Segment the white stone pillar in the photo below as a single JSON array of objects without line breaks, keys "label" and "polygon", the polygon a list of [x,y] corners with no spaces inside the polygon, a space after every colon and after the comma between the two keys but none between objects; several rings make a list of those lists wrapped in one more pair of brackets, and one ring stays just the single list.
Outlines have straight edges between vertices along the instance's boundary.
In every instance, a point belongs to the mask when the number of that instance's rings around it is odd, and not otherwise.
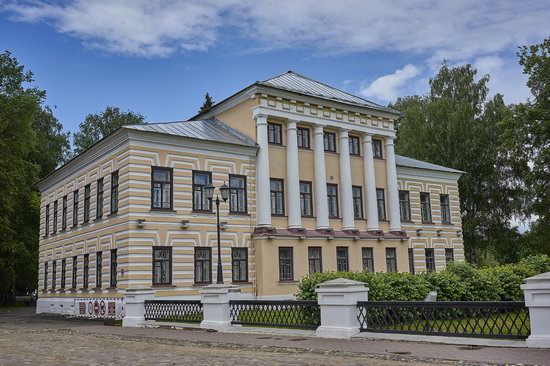
[{"label": "white stone pillar", "polygon": [[321,311],[321,326],[317,328],[316,332],[317,336],[325,338],[339,338],[348,339],[360,332],[360,325],[357,318],[358,314],[357,301],[368,301],[368,289],[364,283],[347,279],[340,278],[321,283],[316,290]]},{"label": "white stone pillar", "polygon": [[126,289],[124,297],[125,309],[125,315],[123,318],[122,323],[123,327],[140,327],[144,326],[145,320],[145,300],[154,300],[155,290],[151,288],[142,288],[140,289]]},{"label": "white stone pillar", "polygon": [[529,310],[531,333],[526,342],[528,347],[543,348],[550,348],[550,271],[542,274],[525,279],[525,284],[521,285],[521,289],[524,291],[525,303]]},{"label": "white stone pillar", "polygon": [[256,161],[256,219],[258,227],[272,227],[271,220],[270,185],[269,153],[268,136],[267,116],[262,114],[255,115],[257,132],[257,142],[259,146]]},{"label": "white stone pillar", "polygon": [[324,131],[322,125],[315,125],[314,130],[314,159],[315,181],[315,195],[316,217],[316,229],[325,229],[330,227],[326,181],[325,153],[324,148]]},{"label": "white stone pillar", "polygon": [[203,319],[200,325],[201,328],[206,329],[211,329],[221,331],[229,329],[231,327],[230,306],[229,301],[234,298],[240,292],[240,288],[238,286],[229,284],[214,284],[203,287],[200,291],[201,297],[201,301],[203,308]]},{"label": "white stone pillar", "polygon": [[363,136],[364,166],[364,173],[366,205],[367,229],[369,231],[378,231],[379,229],[378,211],[377,206],[376,187],[374,161],[372,143],[372,137],[369,133]]},{"label": "white stone pillar", "polygon": [[390,223],[389,232],[401,232],[401,225],[399,203],[398,186],[396,168],[394,148],[394,138],[386,137],[386,154],[387,188],[388,203],[390,218]]},{"label": "white stone pillar", "polygon": [[342,218],[343,218],[342,225],[343,230],[355,230],[355,224],[353,204],[352,181],[349,145],[349,139],[348,130],[341,129],[339,135],[340,159],[340,183]]},{"label": "white stone pillar", "polygon": [[289,120],[287,123],[287,196],[288,228],[301,228],[302,226],[301,218],[300,197],[299,168],[299,160],[297,138],[297,125],[296,121]]}]

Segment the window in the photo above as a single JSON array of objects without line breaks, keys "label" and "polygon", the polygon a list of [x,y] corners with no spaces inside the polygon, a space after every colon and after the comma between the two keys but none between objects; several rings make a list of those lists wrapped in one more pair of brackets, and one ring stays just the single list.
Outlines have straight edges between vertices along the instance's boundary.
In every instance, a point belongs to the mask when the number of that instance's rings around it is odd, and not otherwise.
[{"label": "window", "polygon": [[248,282],[248,257],[247,248],[232,248],[232,282]]},{"label": "window", "polygon": [[96,273],[95,277],[96,281],[96,286],[97,288],[101,288],[102,284],[102,261],[103,263],[102,256],[102,252],[97,252],[96,255]]},{"label": "window", "polygon": [[315,273],[322,272],[322,251],[321,247],[308,247],[308,254],[309,272],[310,274]]},{"label": "window", "polygon": [[172,280],[171,276],[172,268],[172,247],[153,247],[153,285],[170,285]]},{"label": "window", "polygon": [[195,283],[202,284],[211,283],[212,281],[211,275],[212,271],[211,248],[195,247]]},{"label": "window", "polygon": [[430,248],[426,248],[425,250],[426,266],[427,271],[430,272],[435,271],[435,265],[434,250]]},{"label": "window", "polygon": [[72,219],[72,223],[73,227],[76,227],[78,225],[78,221],[79,201],[79,191],[77,190],[76,189],[73,193],[73,202]]},{"label": "window", "polygon": [[284,215],[284,183],[282,179],[270,179],[270,186],[271,208],[271,213],[274,215]]},{"label": "window", "polygon": [[425,223],[432,223],[431,206],[430,197],[429,193],[423,192],[420,193],[421,208],[421,212],[422,222]]},{"label": "window", "polygon": [[89,221],[90,215],[90,209],[91,189],[91,185],[89,184],[85,186],[84,195],[84,205],[83,222],[86,223]]},{"label": "window", "polygon": [[293,248],[289,247],[279,247],[279,277],[280,281],[293,281],[294,278],[293,273]]},{"label": "window", "polygon": [[212,211],[212,201],[208,200],[206,195],[205,186],[209,185],[212,181],[212,177],[210,172],[197,171],[193,171],[193,183],[192,187],[193,191],[193,211],[203,211],[208,212]]},{"label": "window", "polygon": [[111,182],[110,203],[110,211],[112,215],[118,211],[118,193],[119,185],[119,173],[120,172],[116,171],[111,174]]},{"label": "window", "polygon": [[338,218],[339,213],[338,212],[338,196],[337,185],[335,184],[327,184],[327,193],[328,203],[329,217],[332,218]]},{"label": "window", "polygon": [[45,208],[45,231],[44,235],[47,236],[48,236],[49,232],[50,212],[50,206],[48,203]]},{"label": "window", "polygon": [[337,271],[341,272],[345,272],[349,271],[348,247],[337,247],[336,251],[337,257]]},{"label": "window", "polygon": [[297,130],[297,134],[298,146],[299,148],[308,149],[310,148],[310,135],[309,130],[308,128],[304,128],[298,127]]},{"label": "window", "polygon": [[443,224],[449,224],[451,223],[450,204],[449,199],[449,195],[445,194],[444,195],[440,195],[441,215],[441,220]]},{"label": "window", "polygon": [[77,270],[78,258],[77,256],[73,256],[72,267],[72,281],[71,285],[73,289],[76,289],[77,285]]},{"label": "window", "polygon": [[117,286],[117,249],[112,249],[110,254],[110,287],[112,288],[116,288]]},{"label": "window", "polygon": [[274,144],[282,145],[282,126],[279,124],[272,123],[268,123],[268,142]]},{"label": "window", "polygon": [[65,289],[66,285],[66,260],[64,257],[61,262],[61,289]]},{"label": "window", "polygon": [[349,149],[350,155],[360,156],[360,141],[359,137],[355,136],[349,136]]},{"label": "window", "polygon": [[454,249],[452,248],[445,248],[445,258],[446,264],[448,264],[452,262],[454,262]]},{"label": "window", "polygon": [[362,259],[363,271],[372,272],[374,272],[373,248],[368,247],[366,248],[362,248]]},{"label": "window", "polygon": [[53,228],[52,232],[55,233],[57,232],[58,216],[58,200],[54,201],[53,214]]},{"label": "window", "polygon": [[312,208],[312,186],[311,182],[307,182],[301,181],[300,184],[300,198],[301,216],[307,217],[311,217],[313,215]]},{"label": "window", "polygon": [[103,178],[101,178],[97,180],[96,195],[96,218],[98,219],[102,217],[103,215],[103,201],[104,189]]},{"label": "window", "polygon": [[354,217],[355,219],[359,219],[363,218],[363,208],[362,191],[362,187],[358,186],[352,186],[352,193],[353,203]]},{"label": "window", "polygon": [[47,290],[48,286],[48,261],[44,262],[44,276],[43,278],[44,290]]},{"label": "window", "polygon": [[387,272],[397,272],[396,252],[396,248],[386,248],[386,262]]},{"label": "window", "polygon": [[385,200],[384,189],[380,188],[377,188],[376,191],[377,199],[378,219],[381,220],[386,220],[386,215]]},{"label": "window", "polygon": [[336,152],[336,133],[324,132],[324,150],[328,152]]},{"label": "window", "polygon": [[376,158],[382,159],[383,158],[382,151],[382,141],[378,139],[373,139],[372,142],[373,153],[373,157]]},{"label": "window", "polygon": [[415,273],[414,262],[414,250],[413,248],[409,248],[408,251],[409,267],[410,273],[414,274]]},{"label": "window", "polygon": [[247,213],[247,202],[246,181],[246,177],[239,175],[229,175],[229,182],[230,190],[229,205],[231,213]]},{"label": "window", "polygon": [[410,222],[411,220],[410,196],[410,195],[408,191],[399,191],[399,203],[401,220],[406,222]]},{"label": "window", "polygon": [[55,289],[56,287],[56,274],[57,276],[56,270],[56,266],[57,262],[58,261],[54,260],[52,262],[52,289]]},{"label": "window", "polygon": [[62,200],[62,214],[61,225],[61,229],[64,230],[67,228],[67,205],[68,207],[67,200],[68,199],[67,195],[65,195]]},{"label": "window", "polygon": [[84,258],[83,277],[83,288],[88,288],[89,282],[89,254],[84,254]]},{"label": "window", "polygon": [[156,209],[165,209],[172,210],[172,192],[173,172],[172,168],[158,167],[152,167],[152,197],[151,208]]}]

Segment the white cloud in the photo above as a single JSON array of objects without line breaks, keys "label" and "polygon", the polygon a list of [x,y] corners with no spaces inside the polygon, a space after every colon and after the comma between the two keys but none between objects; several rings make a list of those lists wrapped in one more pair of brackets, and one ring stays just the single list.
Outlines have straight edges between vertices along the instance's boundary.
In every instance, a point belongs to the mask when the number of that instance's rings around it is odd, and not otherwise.
[{"label": "white cloud", "polygon": [[384,102],[390,102],[395,100],[401,93],[401,89],[409,80],[414,78],[419,75],[421,69],[411,64],[407,64],[407,65],[391,74],[386,75],[379,77],[367,86],[360,89],[359,94],[365,97],[371,97]]}]

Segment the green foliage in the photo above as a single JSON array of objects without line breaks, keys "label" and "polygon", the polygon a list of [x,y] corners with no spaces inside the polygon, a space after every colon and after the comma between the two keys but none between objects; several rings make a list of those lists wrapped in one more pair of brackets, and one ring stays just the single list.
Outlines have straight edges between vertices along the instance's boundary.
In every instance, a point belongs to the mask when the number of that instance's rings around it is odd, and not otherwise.
[{"label": "green foliage", "polygon": [[144,116],[138,113],[135,113],[131,111],[123,112],[117,107],[107,106],[103,112],[94,114],[88,114],[83,122],[79,126],[79,131],[74,134],[74,153],[78,154],[91,146],[120,127],[125,125],[138,124],[144,124]]},{"label": "green foliage", "polygon": [[199,113],[203,113],[209,110],[215,103],[209,94],[208,91],[205,95],[203,104],[199,110]]},{"label": "green foliage", "polygon": [[412,274],[408,273],[362,272],[331,272],[315,273],[302,278],[298,285],[299,290],[297,297],[305,300],[316,299],[315,289],[319,283],[338,278],[347,278],[365,283],[369,289],[369,300],[422,301],[430,291],[437,291],[439,301],[514,301],[523,300],[523,293],[520,288],[524,279],[550,270],[550,257],[542,255],[527,258],[516,264],[509,264],[490,267],[478,268],[466,263],[452,263],[443,271],[439,272]]}]

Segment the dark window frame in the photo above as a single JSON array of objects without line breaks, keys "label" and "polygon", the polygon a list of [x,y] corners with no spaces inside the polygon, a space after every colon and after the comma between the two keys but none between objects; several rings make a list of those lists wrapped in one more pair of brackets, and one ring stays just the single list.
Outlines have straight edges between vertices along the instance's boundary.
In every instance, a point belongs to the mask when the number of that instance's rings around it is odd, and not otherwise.
[{"label": "dark window frame", "polygon": [[[337,246],[336,249],[337,271],[340,272],[349,272],[350,268],[349,257],[349,247],[345,246]],[[341,253],[345,253],[345,256],[341,256]]]},{"label": "dark window frame", "polygon": [[56,289],[57,271],[57,260],[53,259],[55,260],[52,260],[52,290],[54,290]]},{"label": "dark window frame", "polygon": [[[352,199],[354,211],[354,218],[357,219],[362,219],[364,218],[363,197],[363,190],[362,186],[352,186]],[[359,192],[358,196],[354,193]],[[356,211],[357,207],[359,212]]]},{"label": "dark window frame", "polygon": [[[309,246],[308,249],[308,266],[309,274],[316,273],[322,273],[323,271],[322,258],[322,246]],[[318,251],[319,256],[317,257],[312,257],[312,250]],[[314,270],[317,268],[318,266],[318,270]],[[313,267],[313,272],[312,270]]]},{"label": "dark window frame", "polygon": [[[313,189],[311,181],[299,181],[300,189],[300,205],[301,217],[313,217]],[[302,192],[302,185],[309,187],[309,192]],[[309,202],[309,204],[306,208],[306,202]],[[309,214],[306,213],[309,209]]]},{"label": "dark window frame", "polygon": [[[412,222],[411,210],[410,199],[410,192],[405,190],[399,190],[398,193],[399,202],[400,214],[401,221],[406,222]],[[401,196],[404,195],[404,198]]]},{"label": "dark window frame", "polygon": [[[213,271],[212,260],[212,247],[194,247],[194,284],[198,285],[212,284],[212,275]],[[202,267],[203,273],[208,273],[208,280],[202,280],[202,279],[198,281],[198,273],[197,269],[199,262],[202,266],[204,262],[207,263],[209,268],[208,272]],[[208,252],[208,259],[197,259],[197,252],[202,251]]]},{"label": "dark window frame", "polygon": [[110,186],[111,184],[110,197],[110,214],[115,214],[118,212],[119,186],[119,172],[118,170],[111,173],[111,179]]},{"label": "dark window frame", "polygon": [[[282,124],[270,122],[268,124],[268,143],[270,144],[279,145],[283,145],[283,132]],[[278,136],[277,135],[277,128],[278,130]],[[276,137],[277,137],[279,138],[277,140]]]},{"label": "dark window frame", "polygon": [[44,236],[48,236],[49,234],[49,230],[50,212],[50,204],[46,204],[45,209],[45,221]]},{"label": "dark window frame", "polygon": [[360,156],[361,154],[361,149],[360,144],[361,146],[361,141],[359,137],[358,136],[350,135],[348,139],[349,143],[349,154],[352,156]]},{"label": "dark window frame", "polygon": [[66,258],[63,258],[61,261],[61,280],[60,287],[63,291],[65,289],[66,285]]},{"label": "dark window frame", "polygon": [[47,290],[48,288],[48,261],[45,261],[44,263],[44,267],[43,284],[44,290]]},{"label": "dark window frame", "polygon": [[[152,286],[171,286],[172,284],[173,258],[172,247],[168,246],[152,246]],[[168,262],[168,281],[162,281],[162,263],[166,263],[164,262]],[[168,258],[164,258],[160,259],[155,258],[155,251],[168,251]],[[155,263],[160,263],[161,272],[160,279],[157,281],[155,277]]]},{"label": "dark window frame", "polygon": [[[274,216],[284,216],[285,214],[285,192],[284,179],[276,178],[270,178],[270,193],[271,215]],[[273,199],[272,198],[274,191],[276,195],[276,199],[280,194],[281,210],[280,214],[274,210],[278,207],[273,207],[272,203]],[[281,189],[276,191],[272,190],[271,182],[279,182],[281,185]]]},{"label": "dark window frame", "polygon": [[[290,282],[294,281],[294,258],[293,247],[278,247],[278,251],[279,273],[279,282]],[[289,258],[281,258],[281,253],[287,250],[290,254]],[[286,271],[291,276],[282,276]],[[283,266],[288,268],[283,269]]]},{"label": "dark window frame", "polygon": [[101,288],[102,286],[102,282],[103,270],[102,272],[103,266],[103,258],[102,251],[98,251],[97,253],[96,251],[96,260],[95,283],[95,287],[97,288]]},{"label": "dark window frame", "polygon": [[415,274],[414,255],[414,249],[412,248],[408,248],[409,264],[409,269],[410,273]]},{"label": "dark window frame", "polygon": [[77,284],[78,276],[77,278],[78,272],[77,274],[78,268],[78,256],[73,256],[72,271],[71,276],[72,274],[71,281],[71,286],[74,290],[75,289],[77,288]]},{"label": "dark window frame", "polygon": [[72,226],[74,227],[78,226],[79,203],[79,191],[78,189],[73,192],[73,199],[72,218]]},{"label": "dark window frame", "polygon": [[53,233],[55,234],[57,232],[58,220],[58,200],[55,200],[53,204],[53,209],[52,232]]},{"label": "dark window frame", "polygon": [[96,183],[96,219],[98,219],[102,218],[103,214],[104,194],[104,178],[99,178]]},{"label": "dark window frame", "polygon": [[440,200],[441,220],[442,224],[449,225],[452,223],[451,217],[450,198],[449,194],[440,194]]},{"label": "dark window frame", "polygon": [[61,230],[63,231],[67,229],[67,222],[68,202],[68,197],[66,194],[62,199],[62,213],[61,226]]},{"label": "dark window frame", "polygon": [[116,247],[115,249],[111,249],[110,254],[110,280],[109,287],[112,288],[116,288],[118,280],[117,282],[118,253]]},{"label": "dark window frame", "polygon": [[[232,267],[232,283],[246,283],[249,281],[248,270],[248,248],[244,247],[231,247]],[[244,252],[244,258],[235,258],[235,253],[239,251]],[[241,264],[244,263],[244,271],[241,271]],[[239,278],[238,274],[244,274],[244,278]],[[238,273],[236,273],[236,269],[238,269]]]},{"label": "dark window frame", "polygon": [[[329,218],[331,219],[335,219],[339,218],[339,209],[338,188],[338,184],[328,183],[327,184],[327,198]],[[336,199],[332,203],[335,203],[336,213],[335,215],[331,214],[331,199]],[[330,193],[329,195],[329,187],[334,188],[335,188],[335,193]]]},{"label": "dark window frame", "polygon": [[[427,224],[433,223],[432,209],[431,204],[431,200],[430,193],[428,192],[420,192],[420,199],[421,217],[422,223],[429,223]],[[423,200],[423,197],[427,198],[427,200]]]},{"label": "dark window frame", "polygon": [[[248,208],[247,185],[247,177],[244,175],[233,174],[229,174],[229,185],[230,189],[229,200],[229,212],[239,214],[248,214],[247,206]],[[244,187],[232,187],[231,184],[232,178],[243,179],[243,183]],[[244,205],[243,209],[239,209],[238,205],[240,193],[244,196]],[[234,210],[232,202],[234,194],[236,194],[237,204],[237,210]]]},{"label": "dark window frame", "polygon": [[[213,208],[212,204],[212,200],[208,200],[206,197],[206,193],[204,187],[205,187],[213,182],[212,177],[212,172],[206,171],[196,170],[192,170],[192,210],[195,212],[212,212]],[[195,184],[195,177],[198,175],[203,175],[207,176],[207,184]],[[201,200],[200,205],[196,202],[195,197],[195,192],[200,192],[200,196]],[[204,208],[205,205],[208,208]],[[202,200],[203,198],[207,201]]]},{"label": "dark window frame", "polygon": [[447,265],[455,261],[454,252],[454,248],[445,248],[445,260]]},{"label": "dark window frame", "polygon": [[300,149],[304,149],[308,150],[311,149],[311,138],[310,129],[305,127],[297,127],[297,140],[298,148]]},{"label": "dark window frame", "polygon": [[91,201],[91,184],[87,184],[84,188],[84,197],[83,206],[84,204],[83,211],[83,223],[88,223],[90,219]]},{"label": "dark window frame", "polygon": [[[174,182],[173,173],[173,168],[169,167],[152,166],[151,169],[151,210],[167,210],[169,211],[173,210],[173,186]],[[156,181],[154,176],[156,171],[162,171],[169,172],[170,182],[160,181]],[[155,184],[161,184],[160,193],[160,207],[155,206],[154,194],[155,190]],[[169,207],[164,207],[164,189],[166,184],[169,184],[170,192]]]},{"label": "dark window frame", "polygon": [[397,249],[394,247],[387,247],[389,248],[385,248],[386,260],[386,271],[389,272],[397,272]]},{"label": "dark window frame", "polygon": [[327,152],[335,153],[337,152],[336,133],[332,132],[325,131],[323,135],[323,141],[324,151]]},{"label": "dark window frame", "polygon": [[[374,248],[372,247],[362,247],[362,265],[363,271],[372,272],[374,272]],[[365,254],[370,253],[370,257]]]},{"label": "dark window frame", "polygon": [[[383,221],[387,220],[386,204],[385,193],[385,189],[383,188],[376,188],[376,194],[378,218],[379,220]],[[383,193],[381,197],[379,197],[379,192]]]},{"label": "dark window frame", "polygon": [[83,267],[83,289],[87,289],[89,286],[89,254],[87,253],[88,254],[84,254]]},{"label": "dark window frame", "polygon": [[372,142],[373,154],[373,158],[378,159],[383,159],[383,143],[381,139],[374,139],[373,137]]},{"label": "dark window frame", "polygon": [[433,248],[425,248],[425,250],[426,270],[429,272],[434,272],[436,271],[435,260],[435,252]]}]

